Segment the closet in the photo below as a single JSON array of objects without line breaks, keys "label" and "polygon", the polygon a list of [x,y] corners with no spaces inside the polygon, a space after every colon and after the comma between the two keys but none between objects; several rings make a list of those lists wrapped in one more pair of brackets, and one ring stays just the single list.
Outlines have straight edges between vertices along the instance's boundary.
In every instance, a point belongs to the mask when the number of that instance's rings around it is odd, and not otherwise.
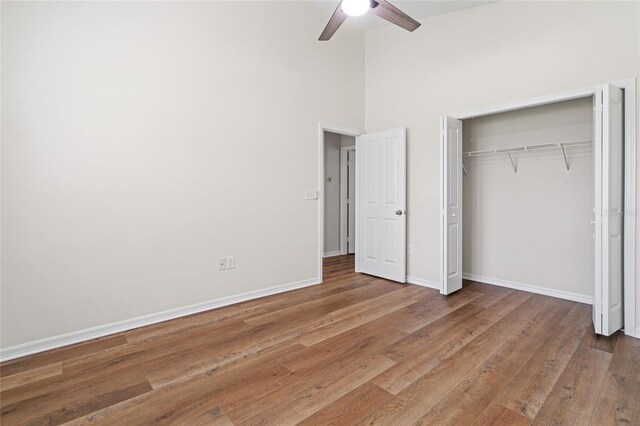
[{"label": "closet", "polygon": [[[608,84],[575,93],[518,103],[499,108],[441,119],[441,293],[449,294],[463,288],[463,278],[593,304],[593,322],[596,333],[609,335],[624,326],[624,275],[635,276],[635,264],[624,265],[625,239],[630,245],[635,239],[635,235],[625,237],[625,182],[631,182],[626,191],[636,191],[632,173],[625,175],[625,149],[624,138],[634,134],[628,123],[633,114],[625,115],[624,89]],[[634,155],[626,155],[627,166],[635,170]],[[629,198],[627,208],[633,210],[636,201]],[[634,324],[635,311],[626,317]],[[627,219],[627,230],[634,232]]]},{"label": "closet", "polygon": [[463,278],[479,281],[533,289],[583,302],[591,302],[593,297],[593,199],[593,102],[591,97],[509,112],[463,120],[463,191],[462,264]]}]

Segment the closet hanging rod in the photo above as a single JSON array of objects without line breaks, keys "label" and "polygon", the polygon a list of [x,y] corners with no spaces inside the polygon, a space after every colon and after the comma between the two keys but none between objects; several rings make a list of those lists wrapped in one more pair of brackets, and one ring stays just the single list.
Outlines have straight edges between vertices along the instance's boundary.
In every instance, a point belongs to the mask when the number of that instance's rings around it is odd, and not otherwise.
[{"label": "closet hanging rod", "polygon": [[462,157],[474,157],[491,155],[503,153],[508,153],[532,151],[537,151],[549,149],[561,149],[589,145],[594,142],[590,139],[585,139],[581,140],[569,141],[564,142],[530,145],[515,147],[474,151],[463,152]]}]

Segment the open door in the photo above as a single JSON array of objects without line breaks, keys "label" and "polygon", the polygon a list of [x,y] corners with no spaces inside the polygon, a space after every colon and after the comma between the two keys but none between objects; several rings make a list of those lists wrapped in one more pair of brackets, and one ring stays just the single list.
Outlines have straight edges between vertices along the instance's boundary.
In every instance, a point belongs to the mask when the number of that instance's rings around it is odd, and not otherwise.
[{"label": "open door", "polygon": [[402,128],[361,135],[356,138],[356,206],[356,271],[404,283],[406,279],[406,130]]},{"label": "open door", "polygon": [[441,239],[440,243],[441,261],[441,294],[450,294],[462,288],[462,121],[448,117],[442,117],[441,122],[441,204]]},{"label": "open door", "polygon": [[623,209],[624,205],[623,190],[624,175],[623,106],[623,93],[621,89],[605,84],[595,97],[595,127],[594,150],[595,180],[595,259],[593,319],[595,332],[607,336],[622,328],[623,322]]}]

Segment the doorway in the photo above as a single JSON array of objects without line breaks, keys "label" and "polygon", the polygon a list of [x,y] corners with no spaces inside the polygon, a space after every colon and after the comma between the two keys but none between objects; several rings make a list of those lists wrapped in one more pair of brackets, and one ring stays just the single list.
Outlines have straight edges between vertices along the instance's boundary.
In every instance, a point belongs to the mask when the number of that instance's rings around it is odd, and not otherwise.
[{"label": "doorway", "polygon": [[[340,255],[341,251],[340,234],[340,182],[339,178],[340,172],[341,137],[349,137],[354,139],[363,133],[361,131],[328,124],[320,123],[318,127],[318,195],[318,241],[317,265],[319,282],[323,282],[324,261]],[[326,206],[325,201],[327,189],[333,192],[328,195],[332,198],[336,193],[337,197],[336,206],[338,212],[328,215],[338,220],[334,230],[325,231],[327,224],[325,217]],[[335,236],[336,245],[330,245],[326,248],[326,235]],[[332,164],[338,169],[328,174],[326,171],[328,163]],[[327,145],[337,148],[337,152],[329,147],[330,159],[326,162],[327,150]],[[327,177],[331,177],[331,182],[327,182]],[[331,227],[336,222],[331,220]],[[337,176],[339,180],[333,180]],[[332,156],[335,151],[336,155]]]},{"label": "doorway", "polygon": [[[336,133],[339,137],[348,136],[355,138],[355,165],[354,180],[351,193],[346,180],[349,205],[343,217],[348,222],[348,211],[352,211],[354,226],[349,227],[348,223],[342,226],[347,229],[344,234],[352,241],[355,260],[355,271],[366,274],[399,282],[406,283],[406,226],[407,222],[406,197],[406,128],[397,128],[365,134],[352,130],[327,125],[319,123],[318,166],[318,280],[322,282],[323,262],[326,256],[336,255],[336,245],[329,245],[329,239],[337,233],[327,233],[325,228],[335,226],[335,216],[329,210],[333,208],[331,203],[325,203],[325,198],[332,197],[335,187],[340,181],[334,179],[335,172],[325,173],[326,162],[327,148]],[[349,251],[349,244],[341,244],[338,237],[338,255],[341,250]],[[347,162],[352,158],[352,154],[346,153]],[[325,220],[325,216],[334,217],[330,222]],[[341,228],[338,214],[338,229]],[[341,144],[333,142],[336,147]]]},{"label": "doorway", "polygon": [[355,165],[355,157],[356,149],[354,136],[325,131],[324,136],[324,183],[323,187],[324,195],[324,249],[323,254],[324,258],[355,253]]}]

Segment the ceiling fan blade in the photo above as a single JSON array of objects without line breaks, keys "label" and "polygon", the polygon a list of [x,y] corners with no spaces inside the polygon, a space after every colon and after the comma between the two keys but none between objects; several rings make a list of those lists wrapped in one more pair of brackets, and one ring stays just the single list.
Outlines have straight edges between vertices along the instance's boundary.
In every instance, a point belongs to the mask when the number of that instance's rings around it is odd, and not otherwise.
[{"label": "ceiling fan blade", "polygon": [[349,16],[343,12],[341,7],[342,1],[337,7],[327,24],[323,31],[318,40],[321,41],[326,41],[330,39],[345,20]]},{"label": "ceiling fan blade", "polygon": [[372,0],[371,12],[380,17],[411,32],[417,29],[421,24],[391,4],[386,0]]}]

